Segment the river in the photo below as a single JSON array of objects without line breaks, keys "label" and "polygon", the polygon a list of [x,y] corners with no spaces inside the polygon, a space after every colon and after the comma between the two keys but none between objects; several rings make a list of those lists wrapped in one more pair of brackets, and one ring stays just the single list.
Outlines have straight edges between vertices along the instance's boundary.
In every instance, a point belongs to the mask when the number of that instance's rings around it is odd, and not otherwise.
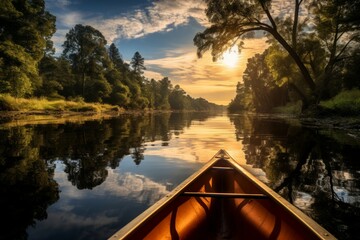
[{"label": "river", "polygon": [[220,149],[224,149],[243,166],[257,177],[340,239],[359,239],[360,217],[360,133],[356,131],[305,127],[298,120],[289,118],[277,118],[266,116],[214,114],[208,113],[149,113],[144,114],[126,114],[110,119],[85,120],[41,123],[35,122],[12,122],[0,125],[0,206],[3,219],[1,226],[0,239],[106,239],[158,200],[168,193],[205,163]]}]

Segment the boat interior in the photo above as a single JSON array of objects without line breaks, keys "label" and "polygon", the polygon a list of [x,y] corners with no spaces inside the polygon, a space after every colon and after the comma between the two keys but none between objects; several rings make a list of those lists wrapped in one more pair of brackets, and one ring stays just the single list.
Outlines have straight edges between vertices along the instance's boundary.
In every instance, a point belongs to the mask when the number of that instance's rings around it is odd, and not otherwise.
[{"label": "boat interior", "polygon": [[194,181],[189,184],[170,201],[160,208],[155,211],[151,218],[145,220],[140,224],[124,239],[258,239],[319,239],[319,236],[309,229],[306,224],[294,216],[291,210],[285,208],[279,204],[245,174],[241,173],[231,162],[220,158]]}]

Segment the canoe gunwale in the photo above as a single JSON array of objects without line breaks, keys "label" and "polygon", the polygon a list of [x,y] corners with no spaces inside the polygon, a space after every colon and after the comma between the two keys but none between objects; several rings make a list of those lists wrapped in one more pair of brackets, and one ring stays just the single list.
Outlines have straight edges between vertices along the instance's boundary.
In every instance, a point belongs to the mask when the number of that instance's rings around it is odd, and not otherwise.
[{"label": "canoe gunwale", "polygon": [[158,212],[166,205],[171,203],[173,199],[174,199],[181,195],[188,186],[196,179],[206,171],[216,162],[223,158],[219,158],[220,153],[223,155],[224,150],[219,150],[210,161],[209,161],[202,167],[198,171],[193,174],[168,194],[146,210],[141,214],[126,225],[109,238],[109,240],[119,239],[123,239],[130,235],[132,231],[145,222],[149,221],[149,217],[156,214]]},{"label": "canoe gunwale", "polygon": [[280,205],[288,211],[293,215],[306,226],[316,235],[321,239],[326,240],[330,240],[337,239],[333,235],[321,226],[315,221],[300,210],[290,203],[280,195],[274,191],[264,183],[262,182],[245,169],[238,164],[230,155],[228,160],[235,169],[242,173],[245,177],[256,185],[260,187],[264,194],[266,195],[275,202]]},{"label": "canoe gunwale", "polygon": [[[217,197],[226,198],[248,198],[263,201],[273,201],[274,203],[279,205],[287,211],[297,219],[320,239],[327,240],[337,239],[335,237],[316,222],[294,206],[281,196],[255,177],[236,162],[226,151],[221,149],[202,167],[183,182],[168,194],[122,228],[109,238],[109,240],[124,239],[131,236],[132,232],[137,228],[151,219],[166,206],[178,197],[206,197],[219,198]],[[226,171],[230,170],[239,172],[246,178],[260,189],[261,193],[251,194],[225,193],[199,192],[194,192],[184,191],[191,184],[200,176],[208,170],[215,170]],[[213,166],[217,161],[226,160],[232,167],[225,167]]]}]

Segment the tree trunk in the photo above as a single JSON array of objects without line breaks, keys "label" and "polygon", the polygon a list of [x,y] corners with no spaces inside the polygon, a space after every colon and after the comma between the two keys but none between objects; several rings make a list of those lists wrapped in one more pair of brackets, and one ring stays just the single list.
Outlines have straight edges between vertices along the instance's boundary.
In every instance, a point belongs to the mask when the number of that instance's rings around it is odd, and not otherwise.
[{"label": "tree trunk", "polygon": [[273,36],[285,49],[290,55],[293,59],[301,72],[303,76],[305,81],[310,89],[314,92],[316,89],[316,85],[309,72],[302,61],[299,56],[296,52],[286,41],[278,32],[274,30],[270,30],[269,33],[273,35]]}]

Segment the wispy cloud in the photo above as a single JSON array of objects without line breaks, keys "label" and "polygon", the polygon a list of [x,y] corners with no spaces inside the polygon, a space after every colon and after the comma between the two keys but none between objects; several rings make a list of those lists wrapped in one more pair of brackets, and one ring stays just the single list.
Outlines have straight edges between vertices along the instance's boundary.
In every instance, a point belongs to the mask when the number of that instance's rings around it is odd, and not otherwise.
[{"label": "wispy cloud", "polygon": [[188,24],[190,18],[194,19],[202,25],[207,25],[207,19],[204,12],[206,5],[202,0],[160,0],[158,1],[154,1],[149,7],[142,9],[138,9],[132,12],[126,13],[120,16],[113,17],[110,19],[104,19],[100,21],[93,22],[93,25],[103,32],[109,41],[113,41],[118,38],[128,39],[139,38],[153,33],[165,31],[170,31],[174,28],[181,25]]},{"label": "wispy cloud", "polygon": [[246,40],[245,47],[240,54],[236,68],[230,68],[220,61],[218,62],[213,62],[210,54],[206,54],[200,59],[197,58],[195,48],[183,48],[175,49],[166,53],[164,58],[150,60],[146,60],[145,63],[149,71],[154,71],[155,73],[157,69],[165,70],[173,84],[178,84],[188,93],[194,97],[204,97],[210,101],[225,104],[229,103],[229,96],[234,96],[236,83],[242,81],[242,77],[247,63],[247,59],[258,53],[262,53],[267,45],[264,37],[258,39]]},{"label": "wispy cloud", "polygon": [[84,19],[85,19],[85,16],[81,12],[73,11],[72,12],[68,12],[57,16],[58,23],[59,21],[62,28],[67,27],[65,28],[70,28],[76,25],[76,24],[86,22]]},{"label": "wispy cloud", "polygon": [[207,5],[201,0],[163,0],[153,1],[150,6],[142,9],[138,9],[115,16],[98,15],[96,16],[77,11],[73,11],[69,7],[72,3],[67,0],[47,0],[48,8],[54,12],[57,17],[57,26],[58,30],[53,39],[58,53],[61,49],[61,45],[65,39],[65,34],[73,27],[78,24],[90,25],[99,30],[104,35],[108,42],[113,42],[118,39],[131,39],[140,38],[153,33],[162,32],[167,32],[171,31],[178,26],[189,24],[190,17],[194,19],[200,24],[204,26],[208,24],[204,11]]}]

